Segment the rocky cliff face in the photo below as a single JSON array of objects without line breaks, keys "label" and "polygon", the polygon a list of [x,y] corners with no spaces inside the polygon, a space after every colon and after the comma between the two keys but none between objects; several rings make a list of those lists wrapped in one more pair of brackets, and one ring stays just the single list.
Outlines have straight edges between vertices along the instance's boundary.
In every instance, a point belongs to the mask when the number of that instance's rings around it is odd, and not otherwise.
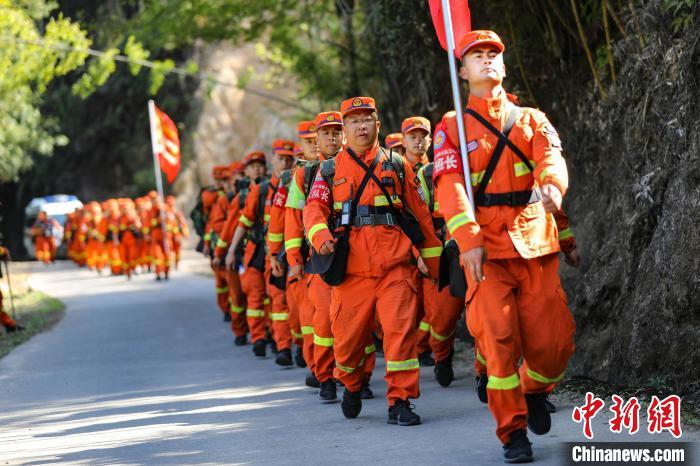
[{"label": "rocky cliff face", "polygon": [[[202,71],[229,85],[210,83],[203,83],[195,96],[200,102],[199,118],[192,138],[194,158],[183,171],[176,185],[176,191],[183,208],[189,212],[200,186],[211,185],[211,170],[214,165],[227,164],[240,159],[247,153],[254,150],[263,150],[270,155],[272,140],[278,138],[295,138],[296,109],[283,104],[273,98],[291,99],[296,91],[293,81],[271,88],[265,88],[262,78],[271,68],[259,58],[253,45],[234,47],[224,42],[201,49],[200,67]],[[271,98],[265,98],[235,85],[244,75],[251,88],[264,90]]]},{"label": "rocky cliff face", "polygon": [[618,83],[606,100],[596,99],[581,103],[577,119],[562,127],[567,147],[572,188],[565,203],[569,210],[584,259],[580,271],[564,270],[564,281],[578,325],[577,348],[573,363],[575,373],[623,384],[663,383],[673,387],[687,387],[700,378],[700,127],[698,108],[700,97],[700,28],[697,9],[694,23],[680,39],[673,36],[658,2],[651,2],[642,16],[642,29],[646,46],[641,54],[639,38],[631,36],[616,48],[616,60],[621,69]]}]

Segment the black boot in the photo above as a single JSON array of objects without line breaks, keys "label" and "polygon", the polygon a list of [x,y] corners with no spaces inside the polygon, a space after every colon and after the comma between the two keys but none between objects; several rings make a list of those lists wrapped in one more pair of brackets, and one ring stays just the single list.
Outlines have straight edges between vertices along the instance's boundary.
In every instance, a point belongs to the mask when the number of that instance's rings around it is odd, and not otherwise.
[{"label": "black boot", "polygon": [[307,365],[303,355],[303,348],[299,346],[297,346],[294,357],[296,365],[301,368],[303,368],[307,367]]},{"label": "black boot", "polygon": [[275,339],[269,339],[268,342],[270,345],[271,352],[274,354],[278,354],[279,352],[275,341],[273,340]]},{"label": "black boot", "polygon": [[435,361],[432,355],[430,349],[419,354],[418,357],[419,365],[422,367],[431,367],[435,365]]},{"label": "black boot", "polygon": [[230,322],[231,320],[231,316],[230,312],[228,312],[223,314],[223,321],[226,322]]},{"label": "black boot", "polygon": [[293,365],[292,357],[290,349],[283,349],[278,352],[275,362],[278,365],[287,367]]},{"label": "black boot", "polygon": [[351,419],[356,418],[360,414],[362,406],[361,392],[351,392],[346,387],[342,400],[341,407],[343,414],[346,418]]},{"label": "black boot", "polygon": [[247,335],[239,335],[241,336],[236,336],[234,340],[234,344],[237,346],[243,346],[247,344]]},{"label": "black boot", "polygon": [[546,409],[548,413],[552,414],[556,412],[556,406],[548,399],[548,395],[545,395],[545,399],[544,400]]},{"label": "black boot", "polygon": [[487,392],[488,376],[485,374],[481,374],[476,377],[476,383],[477,381],[476,389],[479,400],[483,403],[488,404],[488,396]]},{"label": "black boot", "polygon": [[515,431],[510,434],[509,441],[506,445],[503,446],[504,452],[504,461],[507,463],[527,463],[533,461],[533,455],[531,445],[528,439],[526,431],[525,429]]},{"label": "black boot", "polygon": [[365,400],[368,399],[372,399],[374,398],[374,394],[369,385],[370,385],[369,379],[367,378],[368,379],[364,379],[362,387],[360,392],[361,396],[361,399]]},{"label": "black boot", "polygon": [[543,435],[549,432],[551,428],[551,418],[549,412],[547,412],[544,393],[536,393],[534,394],[526,394],[525,398],[528,410],[528,416],[527,423],[530,430],[537,435]]},{"label": "black boot", "polygon": [[12,333],[22,331],[25,329],[24,327],[18,324],[13,325],[15,326],[9,326],[5,328],[6,332],[8,333]]},{"label": "black boot", "polygon": [[265,357],[266,355],[266,344],[267,344],[266,340],[262,339],[255,341],[253,345],[253,351],[256,357]]},{"label": "black boot", "polygon": [[313,374],[310,374],[306,376],[305,383],[308,387],[314,388],[318,388],[320,387],[320,383],[319,382]]},{"label": "black boot", "polygon": [[328,379],[327,381],[320,383],[320,390],[319,397],[324,401],[328,402],[337,400],[337,387],[332,379]]},{"label": "black boot", "polygon": [[396,400],[393,406],[389,407],[388,412],[388,424],[397,424],[401,426],[412,426],[421,424],[420,416],[413,412],[414,406],[405,400]]},{"label": "black boot", "polygon": [[454,371],[452,366],[453,352],[445,360],[437,361],[434,370],[435,377],[439,384],[443,387],[449,386],[454,379]]}]

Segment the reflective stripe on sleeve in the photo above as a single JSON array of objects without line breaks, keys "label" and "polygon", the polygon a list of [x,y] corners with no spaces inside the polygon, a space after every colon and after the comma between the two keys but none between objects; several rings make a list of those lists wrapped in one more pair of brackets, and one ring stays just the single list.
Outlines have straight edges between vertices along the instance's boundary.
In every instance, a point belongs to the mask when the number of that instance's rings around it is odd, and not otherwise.
[{"label": "reflective stripe on sleeve", "polygon": [[573,234],[570,228],[566,228],[566,229],[560,231],[559,234],[559,238],[558,236],[559,241],[562,241],[567,239],[573,236]]},{"label": "reflective stripe on sleeve", "polygon": [[268,237],[269,241],[274,242],[282,242],[284,239],[284,234],[282,233],[268,233]]},{"label": "reflective stripe on sleeve", "polygon": [[451,235],[454,235],[455,231],[460,227],[474,221],[470,214],[466,212],[462,212],[452,217],[452,218],[447,221],[447,227]]},{"label": "reflective stripe on sleeve", "polygon": [[426,248],[422,248],[420,249],[420,253],[421,257],[425,259],[437,257],[441,257],[440,256],[442,252],[442,248],[441,246],[437,246],[437,247]]},{"label": "reflective stripe on sleeve", "polygon": [[218,238],[216,245],[216,247],[221,248],[225,248],[228,246],[228,242],[220,238]]},{"label": "reflective stripe on sleeve", "polygon": [[245,215],[241,215],[239,218],[239,222],[249,228],[252,227],[253,223],[252,221],[248,219]]},{"label": "reflective stripe on sleeve", "polygon": [[310,242],[313,242],[313,237],[318,231],[325,230],[323,229],[328,230],[328,226],[326,224],[322,223],[320,224],[316,224],[311,227],[307,235]]},{"label": "reflective stripe on sleeve", "polygon": [[292,238],[284,242],[285,246],[285,249],[288,250],[294,248],[300,248],[302,244],[302,238]]}]

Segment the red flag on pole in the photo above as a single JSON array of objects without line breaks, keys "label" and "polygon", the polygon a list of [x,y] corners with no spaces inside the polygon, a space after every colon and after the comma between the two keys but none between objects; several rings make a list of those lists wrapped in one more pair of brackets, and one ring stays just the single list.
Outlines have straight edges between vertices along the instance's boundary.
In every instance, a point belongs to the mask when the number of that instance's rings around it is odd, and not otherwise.
[{"label": "red flag on pole", "polygon": [[155,118],[154,151],[158,158],[161,170],[166,176],[167,182],[172,183],[178,175],[180,167],[180,143],[177,128],[173,121],[162,111],[155,105]]},{"label": "red flag on pole", "polygon": [[[471,30],[471,21],[470,10],[468,4],[468,0],[449,0],[450,5],[454,42],[456,47],[462,37]],[[430,10],[433,22],[440,45],[445,50],[447,50],[447,42],[445,34],[445,29],[442,4],[442,0],[429,0]],[[453,53],[458,53],[455,49]],[[461,57],[456,58],[461,59]]]}]

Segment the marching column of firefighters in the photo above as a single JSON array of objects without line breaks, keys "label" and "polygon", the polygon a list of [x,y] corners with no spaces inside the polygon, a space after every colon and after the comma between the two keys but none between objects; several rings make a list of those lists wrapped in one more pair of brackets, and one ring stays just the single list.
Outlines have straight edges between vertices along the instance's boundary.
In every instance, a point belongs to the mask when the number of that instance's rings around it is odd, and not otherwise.
[{"label": "marching column of firefighters", "polygon": [[[275,139],[269,157],[262,151],[250,152],[239,162],[213,168],[213,186],[202,189],[190,217],[201,240],[197,249],[211,260],[217,305],[240,347],[251,343],[254,356],[265,357],[269,347],[278,365],[308,368],[304,384],[318,389],[321,402],[338,401],[338,386],[342,387],[341,414],[350,419],[361,415],[362,400],[375,397],[370,387],[378,350],[384,355],[388,423],[411,427],[422,422],[412,402],[420,396],[419,367],[431,367],[441,387],[452,383],[456,324],[465,311],[468,330],[474,338],[477,396],[492,412],[506,462],[527,462],[533,458],[527,430],[539,436],[550,431],[553,406],[546,397],[562,379],[573,349],[574,324],[559,277],[559,252],[573,268],[580,264],[576,243],[560,205],[569,185],[559,134],[541,111],[518,106],[517,98],[503,90],[505,45],[493,31],[471,31],[459,40],[460,77],[469,83],[468,105],[461,116],[449,111],[435,126],[423,116],[407,116],[399,132],[387,135],[384,148],[379,144],[380,110],[372,97],[355,96],[298,124],[298,141]],[[155,272],[157,279],[168,279],[171,265],[177,267],[183,238],[188,236],[186,222],[169,196],[163,204],[153,192],[142,198],[92,202],[69,217],[64,234],[70,258],[82,267],[130,276],[137,270]],[[50,264],[55,254],[51,231],[56,226],[42,214],[33,228],[38,259]],[[474,206],[468,199],[456,119],[463,118]],[[434,160],[427,158],[432,144]]]},{"label": "marching column of firefighters", "polygon": [[[240,162],[213,168],[214,186],[203,189],[192,217],[213,270],[218,305],[239,346],[251,343],[254,356],[265,357],[269,346],[278,365],[308,367],[305,384],[318,389],[322,402],[337,401],[337,386],[344,387],[340,409],[347,419],[361,414],[362,400],[374,397],[370,386],[377,350],[382,350],[386,363],[388,423],[409,426],[422,422],[411,401],[419,397],[419,367],[432,365],[436,380],[446,388],[453,380],[455,326],[466,308],[467,327],[474,339],[478,397],[491,409],[507,463],[533,460],[527,429],[538,435],[548,433],[555,408],[546,397],[561,379],[573,350],[574,323],[558,276],[559,252],[576,268],[581,260],[561,202],[569,183],[559,135],[541,111],[518,106],[516,97],[503,90],[505,46],[492,31],[471,31],[459,40],[460,76],[470,84],[469,104],[462,117],[466,128],[470,181],[475,193],[475,206],[467,199],[455,112],[447,112],[432,133],[431,121],[418,115],[404,119],[400,132],[387,135],[384,148],[379,145],[380,113],[372,97],[356,96],[298,125],[298,141],[274,140],[269,160],[263,152],[250,152]],[[434,163],[426,156],[432,143]]]}]

